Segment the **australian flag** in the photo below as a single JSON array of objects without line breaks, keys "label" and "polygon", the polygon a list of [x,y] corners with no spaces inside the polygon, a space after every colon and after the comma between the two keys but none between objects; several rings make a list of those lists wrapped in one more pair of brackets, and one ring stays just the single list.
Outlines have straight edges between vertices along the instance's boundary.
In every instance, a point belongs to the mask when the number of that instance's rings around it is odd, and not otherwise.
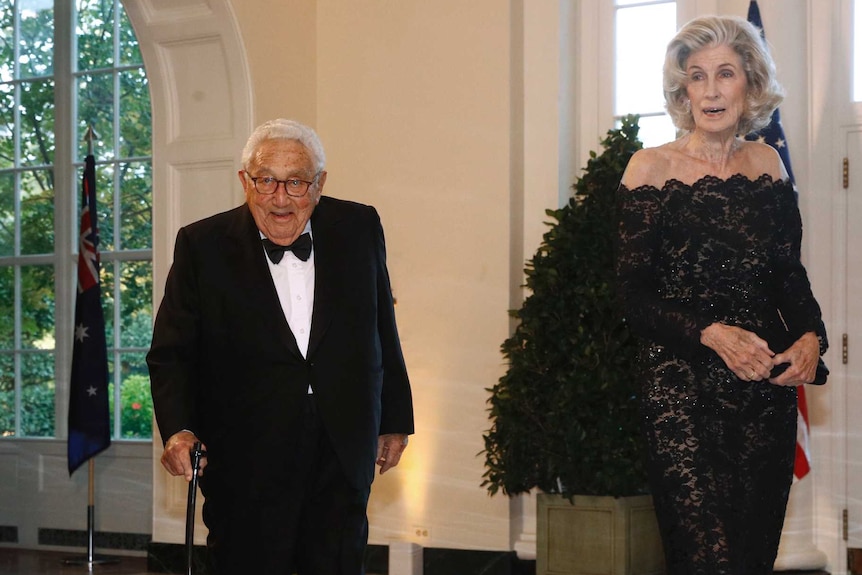
[{"label": "australian flag", "polygon": [[68,423],[68,468],[70,475],[81,465],[108,447],[111,443],[109,419],[107,350],[104,318],[101,303],[99,241],[95,183],[95,160],[93,155],[87,155],[85,162],[78,262],[78,277]]},{"label": "australian flag", "polygon": [[[757,132],[746,135],[746,140],[759,141],[768,144],[777,150],[787,170],[791,184],[795,185],[795,180],[791,166],[789,152],[782,125],[778,108],[772,114],[771,120],[768,126]],[[765,34],[758,6],[756,0],[751,0],[748,13],[747,20],[760,30],[761,36],[765,39]]]}]

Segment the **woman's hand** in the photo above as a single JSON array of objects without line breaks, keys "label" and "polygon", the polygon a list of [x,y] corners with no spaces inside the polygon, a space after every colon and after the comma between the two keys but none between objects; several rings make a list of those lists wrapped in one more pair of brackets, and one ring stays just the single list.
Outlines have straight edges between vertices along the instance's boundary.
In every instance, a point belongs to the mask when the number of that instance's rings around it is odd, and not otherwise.
[{"label": "woman's hand", "polygon": [[800,337],[791,347],[773,357],[773,362],[775,366],[786,363],[790,364],[786,370],[776,377],[769,380],[772,384],[787,386],[797,386],[814,381],[820,352],[819,341],[814,332],[807,332]]},{"label": "woman's hand", "polygon": [[714,350],[731,370],[743,381],[760,381],[769,378],[770,372],[774,366],[773,353],[769,348],[767,342],[752,332],[741,328],[720,323],[713,323],[701,331],[701,343]]}]

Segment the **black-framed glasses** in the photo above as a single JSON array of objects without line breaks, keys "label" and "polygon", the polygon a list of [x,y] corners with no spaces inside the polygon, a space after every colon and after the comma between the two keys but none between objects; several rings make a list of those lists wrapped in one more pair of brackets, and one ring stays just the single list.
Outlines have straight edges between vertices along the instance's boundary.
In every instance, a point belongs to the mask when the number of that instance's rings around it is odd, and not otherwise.
[{"label": "black-framed glasses", "polygon": [[262,176],[254,177],[247,170],[245,173],[253,183],[256,191],[261,194],[266,195],[272,195],[277,191],[279,184],[283,185],[286,193],[290,196],[295,197],[300,197],[304,196],[312,185],[316,183],[320,175],[320,171],[315,175],[312,181],[307,181],[295,178],[291,178],[284,180],[280,180],[271,176]]}]

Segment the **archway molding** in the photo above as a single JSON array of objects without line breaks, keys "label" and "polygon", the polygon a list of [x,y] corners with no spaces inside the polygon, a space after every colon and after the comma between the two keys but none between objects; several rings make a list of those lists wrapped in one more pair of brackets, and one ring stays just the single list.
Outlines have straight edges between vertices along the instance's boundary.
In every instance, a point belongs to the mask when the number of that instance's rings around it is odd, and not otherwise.
[{"label": "archway molding", "polygon": [[[174,237],[182,225],[237,205],[243,200],[234,177],[239,165],[239,152],[252,128],[253,104],[249,67],[236,19],[229,0],[124,0],[123,4],[138,38],[150,86],[153,117],[153,244],[154,308],[162,299],[164,282],[172,259]],[[185,535],[186,483],[169,476],[160,465],[162,441],[154,428],[153,447],[153,542],[183,543]],[[201,523],[196,530],[196,539],[203,543],[206,533]]]}]

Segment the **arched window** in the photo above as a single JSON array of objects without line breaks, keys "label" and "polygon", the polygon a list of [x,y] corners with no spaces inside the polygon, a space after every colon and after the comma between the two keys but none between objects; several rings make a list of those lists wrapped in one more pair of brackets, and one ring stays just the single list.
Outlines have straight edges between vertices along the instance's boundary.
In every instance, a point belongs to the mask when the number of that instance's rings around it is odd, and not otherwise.
[{"label": "arched window", "polygon": [[96,162],[103,309],[105,316],[111,389],[112,437],[150,439],[152,414],[144,355],[149,344],[152,312],[152,239],[151,112],[149,88],[136,38],[119,0],[0,0],[0,301],[0,435],[8,437],[64,437],[72,346],[78,226],[80,215],[80,179],[88,144],[82,139],[89,125],[98,133],[93,145]]}]

